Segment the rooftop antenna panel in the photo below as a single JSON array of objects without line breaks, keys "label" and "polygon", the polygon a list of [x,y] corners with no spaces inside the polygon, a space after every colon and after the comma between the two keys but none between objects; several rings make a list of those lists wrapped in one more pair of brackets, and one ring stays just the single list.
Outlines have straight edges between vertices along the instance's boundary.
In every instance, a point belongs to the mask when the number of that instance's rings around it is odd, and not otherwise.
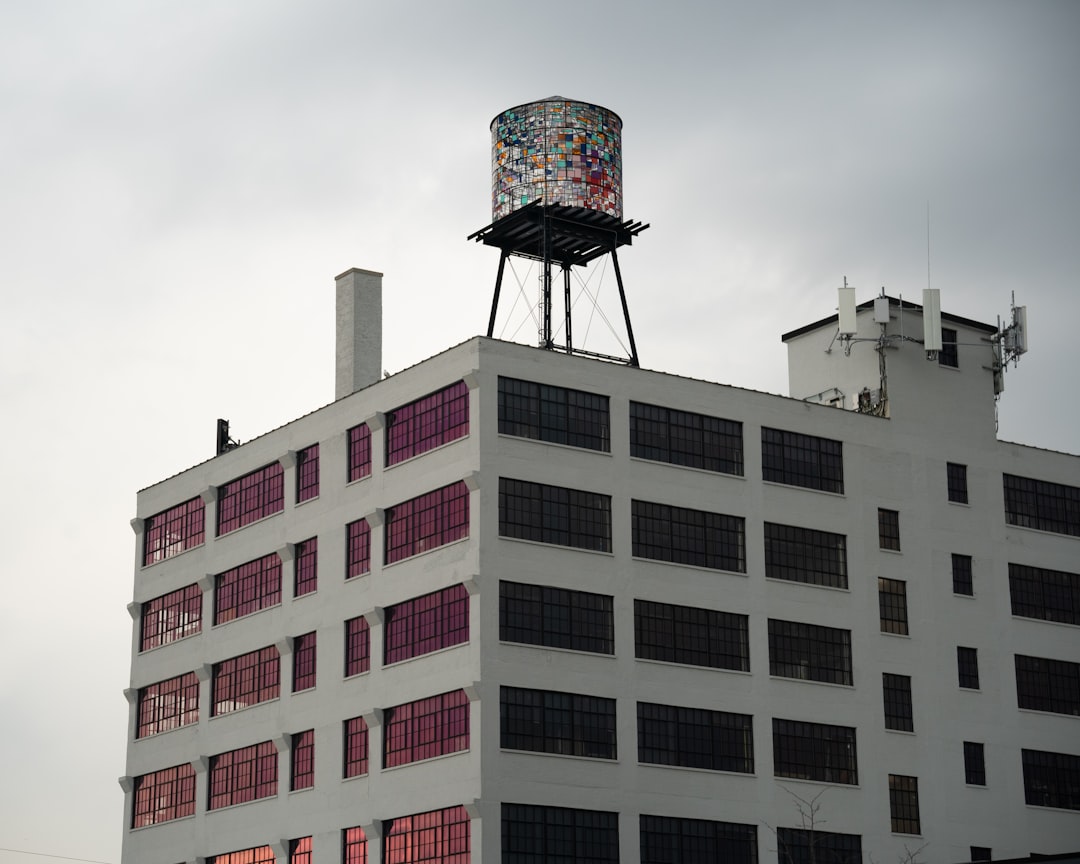
[{"label": "rooftop antenna panel", "polygon": [[845,285],[838,289],[838,310],[839,332],[841,336],[853,336],[857,332],[855,288],[847,285],[845,279]]},{"label": "rooftop antenna panel", "polygon": [[923,289],[923,329],[924,347],[927,352],[941,352],[943,345],[942,338],[940,300],[940,289]]}]

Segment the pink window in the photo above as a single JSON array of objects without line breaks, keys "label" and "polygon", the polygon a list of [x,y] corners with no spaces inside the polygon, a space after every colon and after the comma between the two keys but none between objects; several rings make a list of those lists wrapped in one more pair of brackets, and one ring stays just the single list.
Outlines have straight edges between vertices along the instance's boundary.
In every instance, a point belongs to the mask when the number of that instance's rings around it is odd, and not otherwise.
[{"label": "pink window", "polygon": [[347,525],[347,561],[346,580],[370,572],[370,527],[365,518]]},{"label": "pink window", "polygon": [[368,623],[364,616],[346,620],[345,625],[346,636],[345,663],[345,678],[368,671],[370,666],[370,636]]},{"label": "pink window", "polygon": [[264,846],[213,856],[209,856],[206,860],[207,864],[277,864],[272,846]]},{"label": "pink window", "polygon": [[218,716],[275,698],[280,695],[280,658],[276,646],[269,646],[259,650],[238,656],[214,665],[212,673],[212,705],[211,716]]},{"label": "pink window", "polygon": [[390,664],[469,641],[469,600],[465,586],[460,584],[388,607],[385,611],[385,646],[384,663]]},{"label": "pink window", "polygon": [[316,443],[297,452],[296,468],[297,472],[297,485],[296,502],[300,503],[319,496],[319,444]]},{"label": "pink window", "polygon": [[364,423],[349,429],[347,433],[348,443],[348,481],[351,482],[371,475],[371,435],[369,427]]},{"label": "pink window", "polygon": [[205,539],[205,506],[201,497],[196,497],[147,518],[144,524],[144,566],[152,564],[178,554],[183,551],[203,544]]},{"label": "pink window", "polygon": [[209,770],[209,798],[208,809],[213,810],[276,795],[277,791],[278,755],[274,741],[266,741],[258,744],[211,756]]},{"label": "pink window", "polygon": [[343,777],[348,778],[368,774],[368,727],[363,717],[357,717],[344,721],[344,764]]},{"label": "pink window", "polygon": [[385,563],[390,564],[469,536],[469,493],[464,480],[438,489],[397,505],[386,512],[386,542]]},{"label": "pink window", "polygon": [[134,799],[132,827],[138,828],[193,815],[195,810],[195,772],[192,764],[188,763],[139,776],[134,779]]},{"label": "pink window", "polygon": [[469,702],[465,690],[458,690],[387,709],[384,714],[385,746],[383,765],[387,768],[469,749]]},{"label": "pink window", "polygon": [[435,864],[470,864],[470,829],[468,813],[462,805],[389,820],[384,841],[384,864],[415,864],[419,862],[431,862]]},{"label": "pink window", "polygon": [[313,729],[302,732],[292,735],[291,746],[291,759],[290,790],[294,791],[314,787],[314,756],[315,746]]},{"label": "pink window", "polygon": [[316,681],[316,647],[317,635],[314,631],[294,638],[293,647],[293,693],[315,687]]},{"label": "pink window", "polygon": [[399,408],[387,414],[387,465],[393,465],[467,435],[469,431],[469,392],[464,380]]},{"label": "pink window", "polygon": [[343,864],[367,864],[367,842],[362,827],[357,826],[343,830]]},{"label": "pink window", "polygon": [[281,560],[276,552],[258,559],[248,562],[216,576],[214,595],[215,603],[214,624],[218,625],[281,603]]},{"label": "pink window", "polygon": [[138,692],[136,738],[142,738],[198,722],[199,706],[199,682],[194,671],[143,687]]},{"label": "pink window", "polygon": [[284,469],[278,461],[257,470],[218,487],[218,516],[217,535],[222,535],[283,510],[284,504]]},{"label": "pink window", "polygon": [[145,602],[141,606],[141,627],[140,650],[145,651],[200,632],[202,611],[202,594],[197,584],[193,584]]},{"label": "pink window", "polygon": [[289,844],[289,855],[288,864],[311,864],[312,860],[312,837],[307,837],[291,840]]},{"label": "pink window", "polygon": [[298,597],[316,591],[317,587],[317,560],[318,554],[317,537],[294,544],[295,575],[294,596]]}]

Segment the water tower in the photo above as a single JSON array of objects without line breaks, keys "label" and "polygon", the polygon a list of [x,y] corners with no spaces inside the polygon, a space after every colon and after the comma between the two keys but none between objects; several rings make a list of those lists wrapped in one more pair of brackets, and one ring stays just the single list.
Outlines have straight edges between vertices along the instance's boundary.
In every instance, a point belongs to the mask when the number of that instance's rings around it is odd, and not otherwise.
[{"label": "water tower", "polygon": [[[650,226],[623,218],[621,119],[611,110],[592,104],[556,96],[505,110],[492,120],[492,223],[467,238],[501,249],[487,336],[492,337],[506,263],[511,255],[539,262],[541,287],[539,339],[541,347],[638,365],[638,359],[616,250]],[[572,331],[571,269],[585,266],[606,255],[611,255],[629,344],[629,357],[618,357],[574,348]],[[556,266],[562,270],[565,308],[565,345],[556,345],[552,328],[552,269]]]}]

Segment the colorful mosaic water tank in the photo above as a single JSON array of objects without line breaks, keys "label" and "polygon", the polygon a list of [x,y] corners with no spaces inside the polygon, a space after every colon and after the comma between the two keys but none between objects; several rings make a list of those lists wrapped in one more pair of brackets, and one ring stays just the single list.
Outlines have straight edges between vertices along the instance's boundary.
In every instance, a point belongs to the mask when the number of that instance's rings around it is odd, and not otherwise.
[{"label": "colorful mosaic water tank", "polygon": [[595,210],[622,219],[621,119],[617,114],[600,106],[555,96],[547,99],[514,107],[499,114],[492,122],[492,210],[494,222],[535,201]]}]

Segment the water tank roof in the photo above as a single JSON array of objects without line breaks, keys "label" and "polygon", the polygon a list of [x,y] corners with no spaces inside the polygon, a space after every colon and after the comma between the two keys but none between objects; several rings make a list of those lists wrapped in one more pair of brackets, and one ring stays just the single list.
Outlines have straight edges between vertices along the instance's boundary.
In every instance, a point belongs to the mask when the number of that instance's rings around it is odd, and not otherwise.
[{"label": "water tank roof", "polygon": [[622,119],[617,113],[588,100],[576,99],[559,95],[554,95],[545,98],[519,104],[503,110],[494,116],[489,124],[489,129],[493,126],[500,116],[511,111],[528,106],[550,102],[560,102],[575,103],[587,105],[593,105],[604,110],[608,114],[617,119],[620,125],[622,124]]}]

